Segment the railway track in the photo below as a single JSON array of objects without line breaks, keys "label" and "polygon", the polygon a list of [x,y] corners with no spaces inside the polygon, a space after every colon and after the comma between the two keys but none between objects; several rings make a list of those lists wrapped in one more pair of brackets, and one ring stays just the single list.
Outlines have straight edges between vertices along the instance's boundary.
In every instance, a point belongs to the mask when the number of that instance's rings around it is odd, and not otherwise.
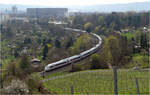
[{"label": "railway track", "polygon": [[[67,70],[65,69],[71,66],[71,64],[74,64],[78,61],[80,61],[86,58],[96,52],[97,52],[97,51],[101,45],[102,41],[101,43],[101,36],[100,38],[97,34],[91,33],[91,35],[95,36],[99,41],[97,45],[96,43],[96,46],[85,51],[81,53],[79,54],[81,55],[74,55],[74,56],[60,60],[60,61],[64,60],[69,59],[70,58],[70,59],[76,56],[80,56],[82,57],[77,59],[77,60],[74,58],[69,64],[66,62],[68,64],[65,64],[61,66],[56,66],[57,68],[51,70],[51,69],[47,72],[43,71],[41,72],[41,76],[45,76],[50,74],[61,70],[62,71],[63,70]],[[86,33],[86,31],[78,29],[66,28],[64,29],[69,30],[80,32]],[[57,62],[53,62],[56,64],[58,62],[59,62],[58,60]],[[48,67],[48,66],[49,65],[45,66]],[[76,61],[74,61],[75,59]]]}]

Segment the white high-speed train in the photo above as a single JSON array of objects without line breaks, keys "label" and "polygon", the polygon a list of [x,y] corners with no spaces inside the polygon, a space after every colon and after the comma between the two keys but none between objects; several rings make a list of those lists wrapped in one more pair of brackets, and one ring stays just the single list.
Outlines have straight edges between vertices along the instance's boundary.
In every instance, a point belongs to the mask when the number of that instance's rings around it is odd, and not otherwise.
[{"label": "white high-speed train", "polygon": [[[97,44],[92,48],[83,52],[80,53],[80,54],[69,57],[56,62],[49,64],[45,67],[45,71],[49,71],[63,66],[66,65],[71,64],[73,62],[77,61],[90,55],[96,52],[99,48],[102,42],[102,40],[97,34],[91,33],[93,36],[97,37],[99,41],[98,44]],[[72,29],[70,30],[85,32],[84,30],[75,29],[67,28],[65,28],[69,30]]]}]

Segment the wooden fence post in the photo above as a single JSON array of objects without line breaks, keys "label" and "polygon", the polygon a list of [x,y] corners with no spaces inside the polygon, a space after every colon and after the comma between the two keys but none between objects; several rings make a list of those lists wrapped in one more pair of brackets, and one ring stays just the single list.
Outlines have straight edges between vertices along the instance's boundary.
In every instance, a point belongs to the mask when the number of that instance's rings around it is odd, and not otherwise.
[{"label": "wooden fence post", "polygon": [[[1,68],[0,73],[0,80],[1,88],[3,88],[3,77],[2,72],[3,74],[2,68],[3,70],[2,65],[3,67],[2,62],[1,58],[2,60],[2,54],[0,52],[0,70]],[[1,23],[0,25],[0,30],[1,34],[3,30],[3,25]],[[1,51],[1,47],[2,47],[0,44],[0,49]],[[0,40],[1,42],[1,38],[0,36]]]},{"label": "wooden fence post", "polygon": [[69,87],[71,88],[71,95],[74,95],[74,91],[73,86]]},{"label": "wooden fence post", "polygon": [[118,95],[117,80],[117,67],[113,66],[113,71],[114,83],[114,94],[117,95]]},{"label": "wooden fence post", "polygon": [[139,86],[138,82],[138,78],[135,78],[136,83],[137,95],[140,95]]},{"label": "wooden fence post", "polygon": [[87,94],[88,95],[89,95],[88,91]]},{"label": "wooden fence post", "polygon": [[2,73],[3,73],[2,63],[0,63],[1,67],[0,74],[0,80],[1,90],[3,87],[3,77]]}]

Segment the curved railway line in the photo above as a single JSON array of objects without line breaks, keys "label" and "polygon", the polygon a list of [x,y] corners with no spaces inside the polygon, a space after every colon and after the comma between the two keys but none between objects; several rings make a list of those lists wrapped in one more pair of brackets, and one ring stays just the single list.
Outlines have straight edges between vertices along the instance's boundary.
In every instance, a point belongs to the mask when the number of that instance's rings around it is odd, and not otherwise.
[{"label": "curved railway line", "polygon": [[[44,72],[43,70],[43,74],[44,76],[46,71],[47,72],[58,69],[59,68],[66,66],[72,63],[74,63],[85,58],[94,53],[100,48],[102,41],[101,37],[94,33],[89,33],[92,35],[96,37],[99,41],[95,46],[87,50],[80,53],[81,54],[76,55],[63,59],[56,62],[51,63],[46,66],[45,67]],[[66,28],[64,29],[66,30],[70,30],[78,32],[82,32],[87,33],[86,31],[78,29]]]}]

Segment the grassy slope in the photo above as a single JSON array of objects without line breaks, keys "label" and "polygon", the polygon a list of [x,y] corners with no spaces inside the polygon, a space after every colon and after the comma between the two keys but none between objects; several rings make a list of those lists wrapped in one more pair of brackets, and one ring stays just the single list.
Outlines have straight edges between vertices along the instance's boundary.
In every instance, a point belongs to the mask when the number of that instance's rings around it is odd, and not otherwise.
[{"label": "grassy slope", "polygon": [[[60,94],[69,94],[70,92],[70,86],[72,86],[73,84],[74,89],[74,93],[77,94],[87,94],[85,93],[94,94],[110,94],[114,93],[113,90],[113,74],[111,70],[99,70],[95,72],[90,72],[84,71],[77,73],[71,75],[66,77],[50,80],[44,83],[44,86],[50,90],[52,92],[54,92]],[[118,86],[119,94],[136,94],[136,89],[135,78],[139,78],[140,93],[149,93],[149,89],[148,82],[149,84],[148,77],[148,71],[143,71],[119,70],[118,73]],[[50,74],[47,78],[52,76]],[[62,75],[60,74],[55,74],[58,75]]]}]

